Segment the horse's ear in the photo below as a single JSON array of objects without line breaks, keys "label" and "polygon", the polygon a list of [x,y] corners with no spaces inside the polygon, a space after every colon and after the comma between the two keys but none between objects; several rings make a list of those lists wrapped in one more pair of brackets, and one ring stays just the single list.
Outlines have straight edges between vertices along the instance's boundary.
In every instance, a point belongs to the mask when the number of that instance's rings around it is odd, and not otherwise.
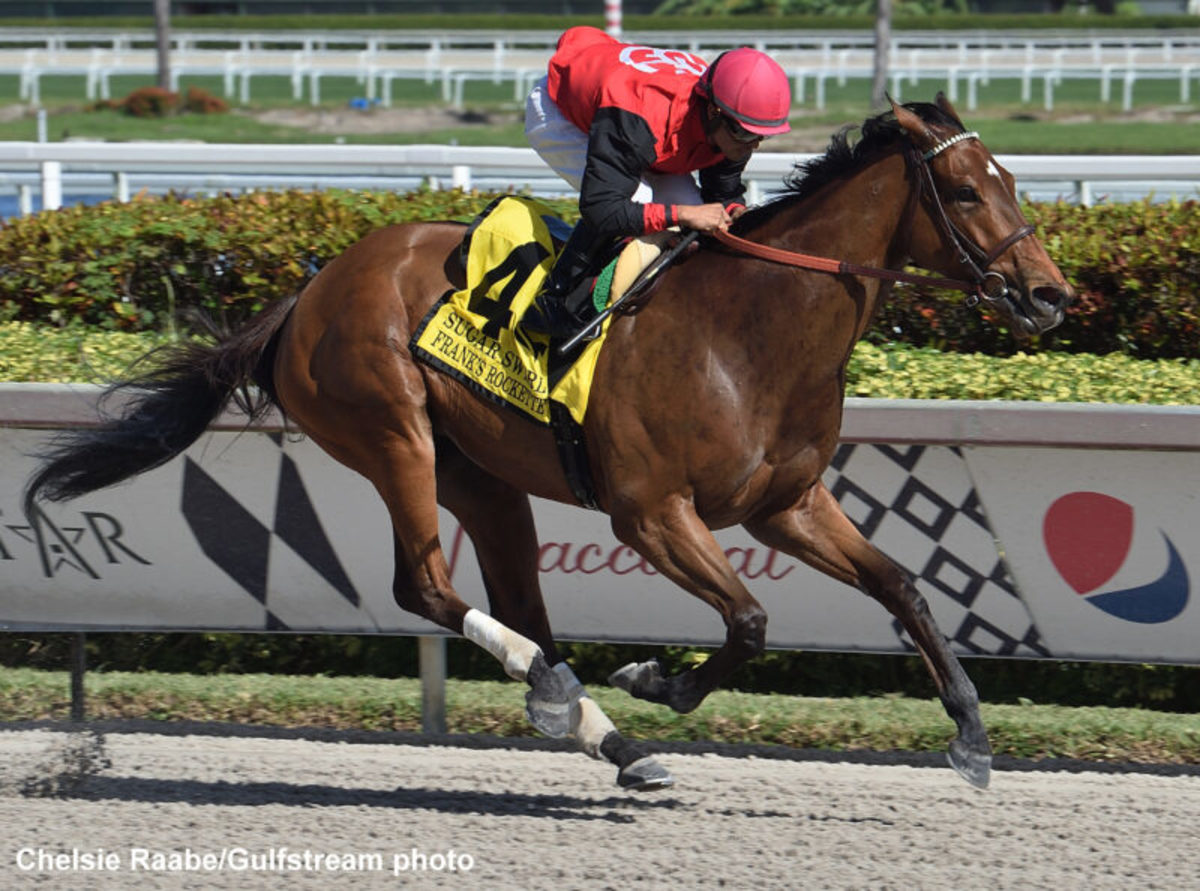
[{"label": "horse's ear", "polygon": [[966,128],[962,123],[961,119],[949,100],[942,91],[938,91],[935,101],[938,108],[948,115],[962,127]]},{"label": "horse's ear", "polygon": [[899,104],[892,100],[891,105],[897,121],[917,144],[925,143],[931,145],[936,141],[935,137],[921,117],[904,106]]}]

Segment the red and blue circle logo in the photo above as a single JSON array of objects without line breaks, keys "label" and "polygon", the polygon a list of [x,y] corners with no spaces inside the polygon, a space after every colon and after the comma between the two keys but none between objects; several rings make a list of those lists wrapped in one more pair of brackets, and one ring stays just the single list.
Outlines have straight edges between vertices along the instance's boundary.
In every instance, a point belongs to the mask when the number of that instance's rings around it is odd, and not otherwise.
[{"label": "red and blue circle logo", "polygon": [[1134,508],[1124,501],[1097,492],[1073,492],[1058,499],[1048,508],[1043,521],[1043,538],[1048,555],[1062,578],[1092,605],[1110,615],[1127,621],[1148,624],[1166,623],[1180,614],[1188,603],[1190,583],[1186,568],[1174,544],[1164,531],[1159,530],[1165,549],[1165,569],[1159,577],[1145,584],[1117,590],[1105,589],[1129,559],[1134,536]]}]

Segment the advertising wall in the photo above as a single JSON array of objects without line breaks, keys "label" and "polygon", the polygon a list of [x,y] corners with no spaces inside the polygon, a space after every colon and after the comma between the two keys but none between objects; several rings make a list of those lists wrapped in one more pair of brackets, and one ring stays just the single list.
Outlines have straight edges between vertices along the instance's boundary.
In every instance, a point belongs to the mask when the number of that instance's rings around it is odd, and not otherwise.
[{"label": "advertising wall", "polygon": [[[1141,410],[1138,424],[1120,407],[1097,408],[1060,420],[1059,431],[1106,429],[1118,443],[1084,449],[1094,434],[1055,436],[1025,412],[999,423],[986,406],[849,406],[845,438],[824,481],[870,540],[914,574],[943,630],[960,653],[998,656],[1200,663],[1200,607],[1194,594],[1200,574],[1200,410]],[[0,629],[128,629],[429,633],[436,629],[395,606],[391,596],[392,536],[382,503],[365,480],[336,464],[309,441],[274,430],[252,432],[215,428],[178,460],[129,483],[25,516],[19,498],[57,413],[72,424],[84,411],[77,395],[69,406],[8,402],[0,432]],[[717,614],[664,580],[632,550],[617,541],[600,513],[538,501],[534,509],[541,539],[540,568],[552,625],[563,639],[719,644],[725,631]],[[769,613],[768,644],[775,648],[899,652],[908,648],[904,635],[876,602],[755,541],[739,528],[717,533],[736,570]],[[443,512],[441,533],[458,591],[472,604],[486,609],[486,598],[469,542],[451,516]]]}]

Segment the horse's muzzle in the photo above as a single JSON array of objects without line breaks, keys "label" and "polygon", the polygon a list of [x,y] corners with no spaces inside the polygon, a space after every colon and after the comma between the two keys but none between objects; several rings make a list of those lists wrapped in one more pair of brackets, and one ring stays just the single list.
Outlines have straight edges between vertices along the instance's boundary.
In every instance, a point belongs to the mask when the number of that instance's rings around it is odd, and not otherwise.
[{"label": "horse's muzzle", "polygon": [[1032,311],[1029,315],[1037,327],[1039,333],[1055,328],[1063,321],[1066,309],[1072,301],[1073,294],[1069,287],[1064,288],[1052,285],[1042,285],[1031,289],[1027,299]]},{"label": "horse's muzzle", "polygon": [[1003,276],[994,272],[988,272],[977,293],[978,299],[1001,310],[1021,333],[1028,336],[1039,334],[1052,329],[1063,321],[1066,308],[1074,297],[1070,289],[1051,285],[1040,285],[1025,292],[1014,290]]}]

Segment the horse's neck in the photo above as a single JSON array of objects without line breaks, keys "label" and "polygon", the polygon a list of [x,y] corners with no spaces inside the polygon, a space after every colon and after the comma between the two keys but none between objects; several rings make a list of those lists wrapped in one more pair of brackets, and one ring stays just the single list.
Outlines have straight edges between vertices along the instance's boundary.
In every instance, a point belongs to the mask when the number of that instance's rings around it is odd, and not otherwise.
[{"label": "horse's neck", "polygon": [[[774,247],[863,266],[899,268],[904,264],[908,238],[903,230],[913,194],[902,155],[882,157],[847,178],[834,180],[803,200],[784,208],[746,237]],[[775,302],[779,318],[763,312],[756,317],[764,329],[793,323],[790,319],[801,318],[818,329],[823,340],[843,346],[842,363],[848,359],[850,349],[868,328],[887,285],[878,279],[813,273],[799,278],[788,267],[778,266],[765,289],[784,298]]]},{"label": "horse's neck", "polygon": [[903,156],[896,153],[880,158],[849,177],[828,183],[806,199],[784,210],[751,237],[783,249],[822,256],[866,266],[897,268],[905,261],[906,234],[900,230],[912,198],[912,186],[908,180]]}]

